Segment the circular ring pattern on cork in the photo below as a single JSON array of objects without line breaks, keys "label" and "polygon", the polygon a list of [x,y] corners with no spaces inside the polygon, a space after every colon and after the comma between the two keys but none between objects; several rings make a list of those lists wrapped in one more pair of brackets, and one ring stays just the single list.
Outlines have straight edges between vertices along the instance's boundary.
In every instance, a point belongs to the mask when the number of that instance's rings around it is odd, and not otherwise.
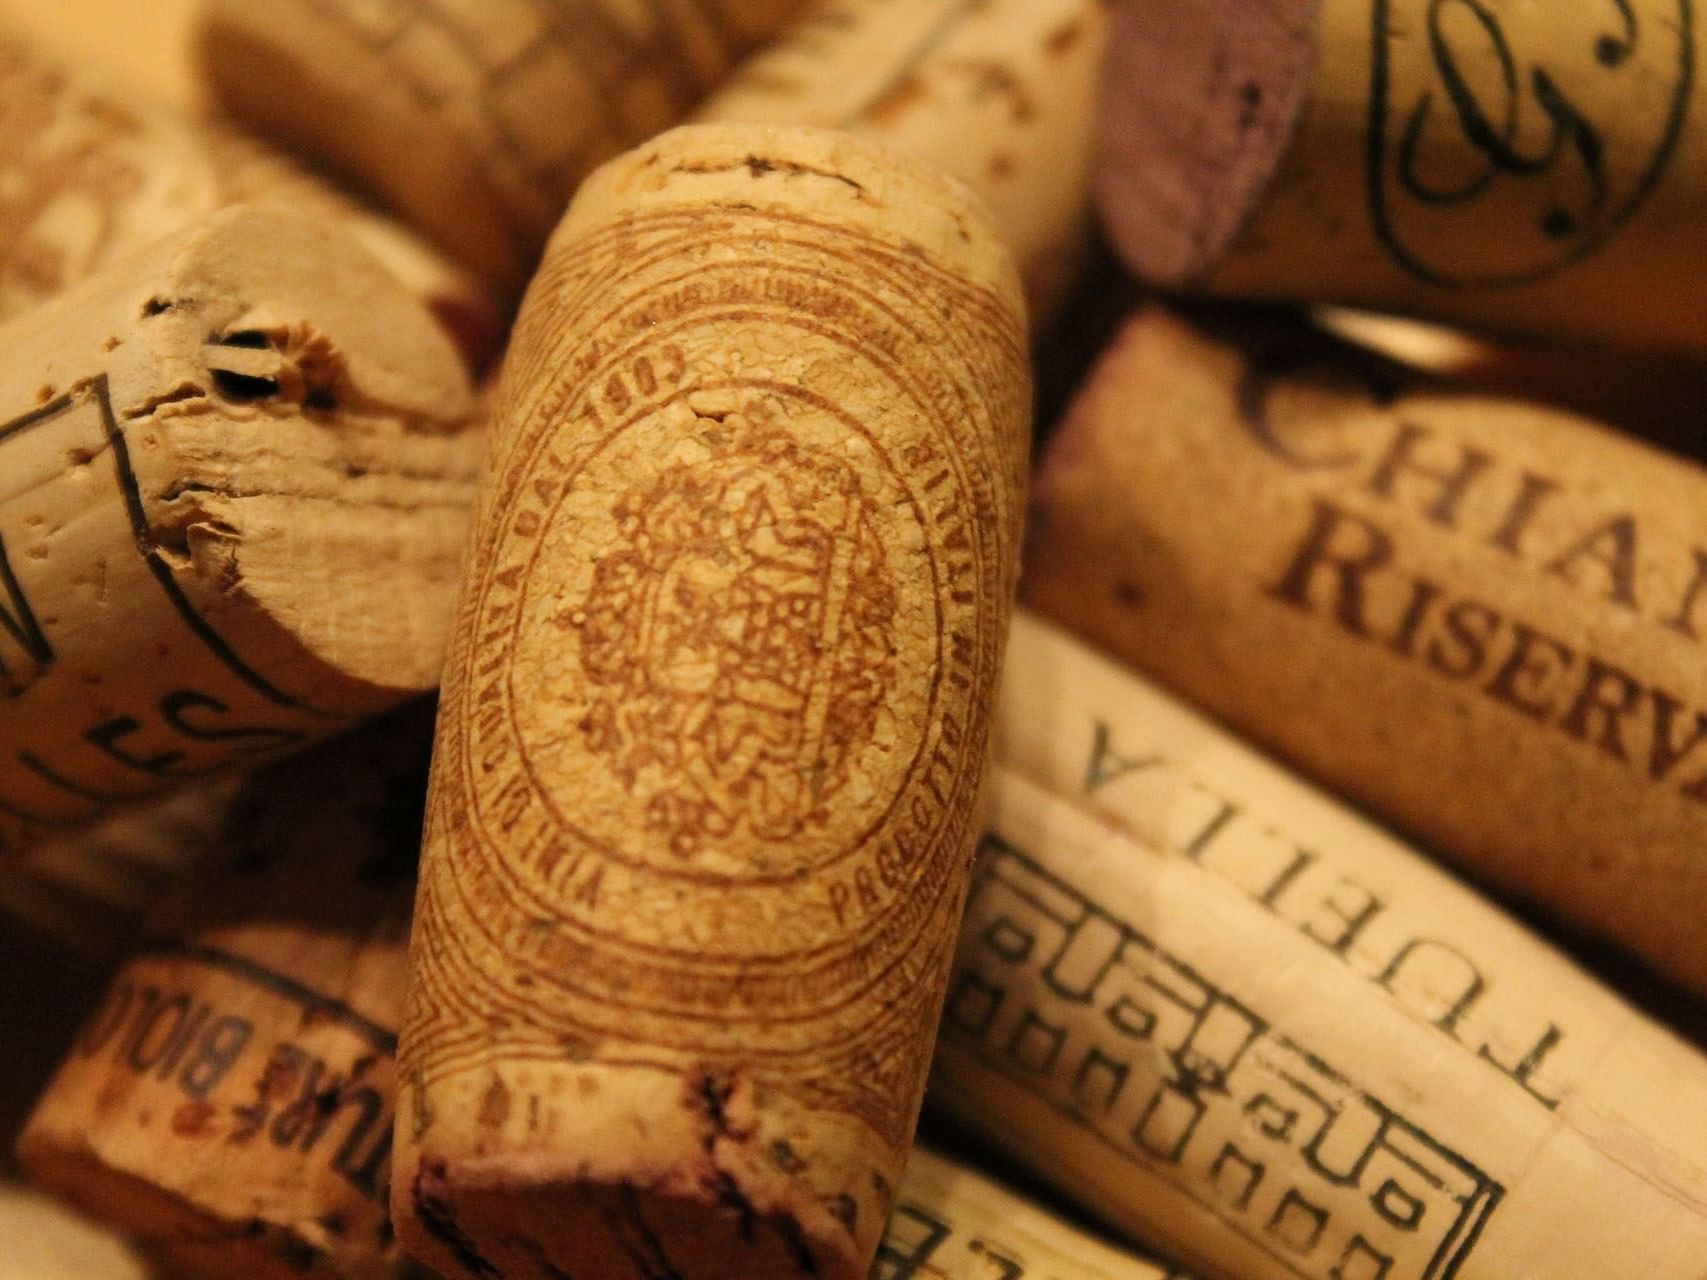
[{"label": "circular ring pattern on cork", "polygon": [[493,501],[483,520],[447,687],[429,839],[449,842],[456,875],[438,877],[428,897],[453,942],[423,981],[417,1013],[464,1003],[470,981],[486,988],[481,1007],[514,1007],[529,1036],[608,1038],[695,1053],[727,1051],[780,1059],[866,1050],[875,1075],[926,1025],[933,972],[947,960],[984,757],[1019,493],[1011,459],[1016,378],[1024,378],[1024,339],[1004,302],[889,241],[783,212],[720,208],[632,214],[553,253],[535,286],[506,371]]}]

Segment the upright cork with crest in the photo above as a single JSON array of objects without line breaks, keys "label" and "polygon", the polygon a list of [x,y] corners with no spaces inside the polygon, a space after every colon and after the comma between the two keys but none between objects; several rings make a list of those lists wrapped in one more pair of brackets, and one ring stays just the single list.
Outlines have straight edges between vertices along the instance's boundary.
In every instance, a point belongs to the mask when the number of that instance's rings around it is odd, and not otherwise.
[{"label": "upright cork with crest", "polygon": [[447,1275],[860,1280],[870,1266],[911,1139],[963,902],[1017,561],[1030,416],[1027,340],[1018,274],[987,213],[963,188],[871,143],[817,130],[703,124],[667,133],[595,174],[556,235],[524,309],[505,372],[441,709],[401,1053],[393,1213],[406,1246]]}]

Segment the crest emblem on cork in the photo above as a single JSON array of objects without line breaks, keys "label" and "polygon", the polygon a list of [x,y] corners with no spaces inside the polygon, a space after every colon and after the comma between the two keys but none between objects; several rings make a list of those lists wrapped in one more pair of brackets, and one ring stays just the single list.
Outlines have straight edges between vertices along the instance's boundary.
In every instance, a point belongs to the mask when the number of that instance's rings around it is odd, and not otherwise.
[{"label": "crest emblem on cork", "polygon": [[591,709],[579,725],[590,749],[608,764],[643,805],[647,825],[677,856],[688,860],[708,842],[736,836],[781,842],[827,827],[836,797],[849,786],[858,754],[872,740],[882,699],[892,683],[897,591],[879,531],[879,512],[850,463],[769,427],[732,416],[727,437],[703,459],[675,465],[621,493],[612,509],[620,544],[598,560],[586,598],[575,607]]}]

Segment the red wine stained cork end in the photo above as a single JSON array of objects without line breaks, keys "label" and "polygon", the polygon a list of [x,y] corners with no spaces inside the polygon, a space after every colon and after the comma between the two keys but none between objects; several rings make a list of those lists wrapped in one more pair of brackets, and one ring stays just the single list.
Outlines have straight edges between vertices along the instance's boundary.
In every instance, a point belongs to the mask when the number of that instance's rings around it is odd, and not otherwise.
[{"label": "red wine stained cork end", "polygon": [[1316,61],[1314,34],[1321,0],[1126,0],[1116,7],[1101,92],[1098,197],[1106,226],[1120,254],[1144,279],[1176,288],[1199,280],[1221,259],[1259,206],[1298,127]]}]

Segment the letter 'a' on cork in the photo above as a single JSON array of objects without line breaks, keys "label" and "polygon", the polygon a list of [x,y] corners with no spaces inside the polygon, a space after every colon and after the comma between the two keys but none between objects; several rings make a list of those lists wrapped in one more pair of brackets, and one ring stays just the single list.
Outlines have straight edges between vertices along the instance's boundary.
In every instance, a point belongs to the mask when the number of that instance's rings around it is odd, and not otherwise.
[{"label": "letter 'a' on cork", "polygon": [[1102,92],[1099,199],[1113,239],[1133,268],[1155,284],[1265,299],[1341,302],[1495,329],[1700,350],[1707,344],[1707,261],[1707,120],[1697,108],[1704,34],[1696,0],[1619,0],[1615,3],[1547,4],[1429,0],[1117,0]]},{"label": "letter 'a' on cork", "polygon": [[270,210],[237,207],[129,258],[0,330],[7,361],[0,380],[0,846],[13,847],[227,767],[249,765],[325,737],[435,687],[443,657],[479,460],[471,391],[456,351],[419,302],[337,227]]},{"label": "letter 'a' on cork", "polygon": [[431,710],[417,707],[246,780],[217,859],[189,876],[152,916],[145,941],[114,977],[39,1103],[19,1143],[19,1158],[32,1177],[72,1204],[119,1229],[173,1280],[394,1280],[410,1270],[390,1227],[387,1197],[393,1124],[395,1028],[407,980],[407,939],[431,730]]},{"label": "letter 'a' on cork", "polygon": [[836,0],[811,10],[773,46],[751,57],[697,113],[697,119],[822,126],[855,133],[911,153],[964,181],[985,199],[1020,266],[1035,330],[1048,328],[1090,256],[1094,92],[1109,19],[1103,0],[997,0],[973,5],[961,0]]},{"label": "letter 'a' on cork", "polygon": [[961,186],[871,143],[819,130],[705,124],[672,131],[605,167],[581,190],[530,290],[507,361],[441,710],[402,1046],[394,1219],[412,1253],[452,1277],[564,1270],[582,1280],[650,1274],[709,1280],[864,1280],[910,1140],[960,909],[1016,563],[1030,421],[1028,346],[1018,274],[989,217]]},{"label": "letter 'a' on cork", "polygon": [[597,165],[678,121],[747,53],[778,33],[805,5],[805,0],[673,0],[667,4],[602,0],[210,0],[200,32],[203,69],[222,107],[260,133],[315,158],[380,198],[501,292],[518,294],[580,181]]},{"label": "letter 'a' on cork", "polygon": [[481,285],[406,228],[359,205],[326,182],[224,125],[192,121],[95,79],[87,70],[62,67],[8,31],[0,31],[0,320],[20,314],[117,260],[236,203],[269,203],[340,222],[420,297],[465,349],[472,365],[483,364],[497,344],[501,323],[495,304]]},{"label": "letter 'a' on cork", "polygon": [[1137,676],[1022,611],[1010,638],[1010,672],[998,714],[989,829],[974,877],[932,1078],[932,1102],[1105,1221],[1201,1274],[1263,1280],[1507,1280],[1511,1277],[1693,1276],[1707,1248],[1707,1134],[1695,1120],[1707,1105],[1707,1058],[1427,858]]},{"label": "letter 'a' on cork", "polygon": [[1303,328],[1190,321],[1154,305],[1130,320],[1054,436],[1037,484],[1026,598],[1486,881],[1583,930],[1619,944],[1696,993],[1707,992],[1707,855],[1707,470],[1556,409],[1421,380]]}]

